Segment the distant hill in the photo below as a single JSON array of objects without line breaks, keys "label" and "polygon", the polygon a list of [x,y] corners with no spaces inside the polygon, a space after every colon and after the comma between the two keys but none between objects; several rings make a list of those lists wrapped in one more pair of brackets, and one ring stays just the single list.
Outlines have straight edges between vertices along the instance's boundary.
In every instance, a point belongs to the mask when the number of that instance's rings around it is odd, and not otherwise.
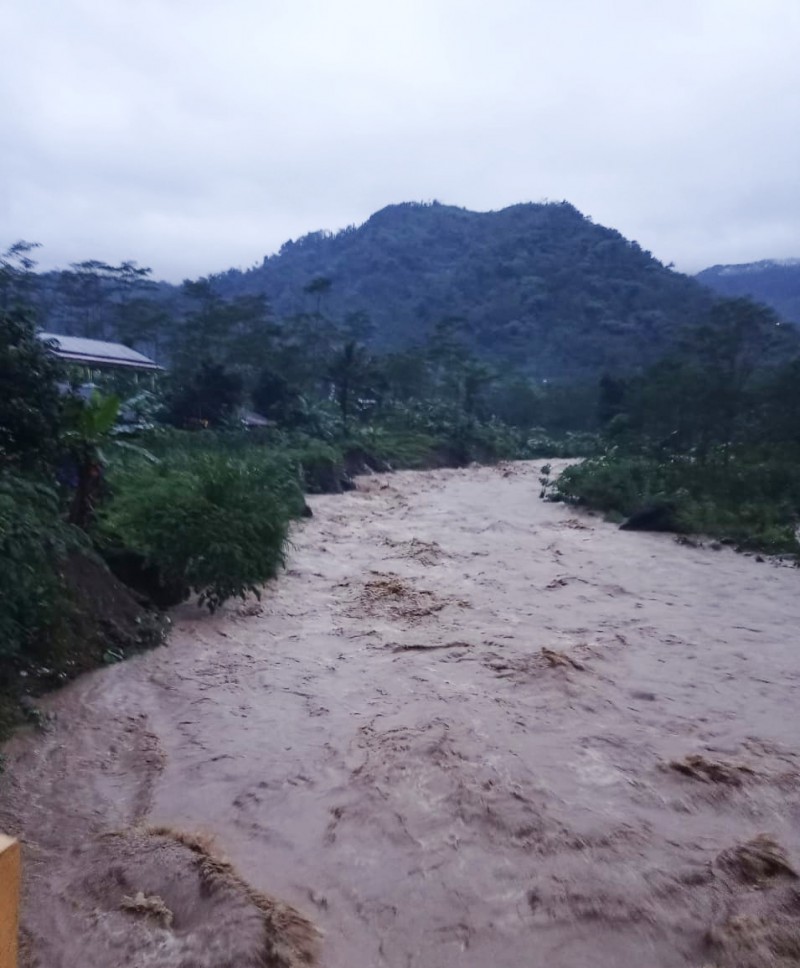
[{"label": "distant hill", "polygon": [[[671,344],[677,330],[702,316],[712,296],[697,281],[671,270],[616,231],[595,224],[568,203],[519,204],[496,212],[480,213],[441,204],[404,203],[383,208],[362,225],[335,233],[315,232],[288,243],[259,266],[246,271],[231,270],[213,277],[215,288],[228,297],[257,293],[266,295],[278,316],[314,310],[318,298],[323,312],[339,317],[356,312],[368,313],[376,327],[375,345],[395,348],[425,337],[443,317],[463,317],[479,351],[488,356],[515,361],[539,377],[559,377],[629,369],[656,359]],[[331,279],[330,291],[317,297],[303,290],[319,276]]]},{"label": "distant hill", "polygon": [[[425,339],[442,319],[453,318],[481,356],[519,367],[534,377],[545,379],[596,377],[599,373],[628,371],[651,363],[671,348],[679,331],[703,318],[714,296],[697,280],[674,271],[616,231],[593,223],[569,203],[518,204],[499,211],[482,213],[440,204],[403,203],[382,209],[361,225],[335,233],[317,231],[285,244],[258,266],[245,271],[231,269],[203,279],[191,298],[179,287],[150,283],[134,262],[115,267],[91,260],[66,271],[37,275],[31,294],[44,330],[127,342],[166,364],[172,335],[188,324],[203,302],[197,290],[230,300],[258,295],[265,297],[277,317],[318,312],[341,321],[350,314],[367,314],[374,326],[373,344],[379,349],[401,348]],[[237,311],[234,305],[218,325],[229,326]]]},{"label": "distant hill", "polygon": [[723,296],[746,296],[771,307],[786,321],[800,325],[800,259],[785,260],[765,260],[753,263],[733,265],[716,265],[697,274],[696,279]]}]

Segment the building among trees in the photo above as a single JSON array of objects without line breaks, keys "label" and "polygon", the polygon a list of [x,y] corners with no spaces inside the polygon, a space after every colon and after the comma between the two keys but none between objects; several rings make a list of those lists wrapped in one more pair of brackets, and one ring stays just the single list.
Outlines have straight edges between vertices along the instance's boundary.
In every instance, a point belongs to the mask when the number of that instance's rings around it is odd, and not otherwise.
[{"label": "building among trees", "polygon": [[158,372],[164,369],[148,357],[122,344],[80,337],[61,335],[43,332],[38,334],[39,338],[46,343],[54,355],[68,364],[73,365],[83,370],[89,379],[93,379],[95,370],[125,370],[141,372]]}]

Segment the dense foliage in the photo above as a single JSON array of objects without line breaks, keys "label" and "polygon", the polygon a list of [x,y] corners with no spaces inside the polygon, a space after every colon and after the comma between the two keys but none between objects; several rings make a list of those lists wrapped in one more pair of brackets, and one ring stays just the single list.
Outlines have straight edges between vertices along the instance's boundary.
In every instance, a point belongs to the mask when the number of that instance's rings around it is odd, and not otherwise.
[{"label": "dense foliage", "polygon": [[0,312],[0,467],[14,466],[29,469],[40,467],[53,457],[56,447],[61,409],[61,403],[56,382],[61,373],[56,360],[36,336],[33,320],[24,310],[18,308]]},{"label": "dense foliage", "polygon": [[284,558],[290,512],[303,502],[297,486],[292,488],[286,466],[252,452],[245,457],[199,452],[173,456],[170,461],[154,465],[145,461],[133,462],[113,476],[113,495],[103,514],[103,530],[123,546],[141,554],[160,569],[166,579],[185,582],[212,610],[234,595],[244,598],[249,591],[259,596],[260,586],[275,575]]},{"label": "dense foliage", "polygon": [[[0,734],[22,715],[18,699],[104,661],[117,661],[126,652],[162,641],[162,625],[106,568],[101,557],[120,552],[141,559],[142,569],[156,569],[213,608],[231,596],[257,590],[282,564],[289,518],[303,509],[298,470],[290,461],[280,461],[261,448],[235,458],[218,451],[186,455],[172,447],[156,457],[142,443],[160,443],[151,420],[139,420],[144,400],[141,393],[127,405],[88,386],[70,386],[47,346],[36,335],[32,319],[17,307],[0,312],[0,549]],[[3,265],[6,295],[24,290],[21,282]]]},{"label": "dense foliage", "polygon": [[66,594],[61,573],[69,551],[80,545],[79,534],[62,520],[56,492],[44,484],[30,481],[8,471],[0,474],[0,620],[0,658],[16,656],[35,646],[58,622],[60,613],[66,605]]},{"label": "dense foliage", "polygon": [[303,287],[316,278],[328,277],[334,284],[321,298],[329,313],[340,316],[357,311],[366,312],[376,325],[375,345],[398,348],[429,336],[438,320],[449,316],[461,318],[475,348],[481,357],[515,359],[530,374],[553,379],[601,372],[604,368],[625,369],[656,359],[668,346],[685,318],[702,312],[708,301],[704,290],[688,278],[670,270],[615,231],[594,224],[568,203],[516,205],[498,212],[479,213],[437,203],[392,205],[373,215],[364,225],[334,234],[314,233],[284,245],[279,253],[247,272],[230,271],[219,276],[220,290],[228,296],[264,293],[279,314],[304,312]]},{"label": "dense foliage", "polygon": [[614,455],[591,459],[569,468],[561,475],[556,486],[560,497],[624,517],[649,509],[665,509],[670,513],[660,519],[669,531],[706,534],[731,542],[741,548],[751,548],[776,553],[797,553],[800,549],[796,535],[800,510],[800,476],[797,462],[776,457],[762,458],[741,455],[734,461],[726,453],[717,453],[702,461],[689,457],[658,458]]},{"label": "dense foliage", "polygon": [[705,323],[687,334],[682,351],[660,362],[640,376],[630,379],[603,378],[598,406],[609,451],[606,456],[569,469],[555,485],[558,496],[625,516],[659,507],[665,511],[658,520],[675,530],[709,533],[742,546],[782,552],[799,552],[797,534],[800,521],[800,357],[785,361],[785,352],[795,348],[771,313],[743,300],[721,303]]}]

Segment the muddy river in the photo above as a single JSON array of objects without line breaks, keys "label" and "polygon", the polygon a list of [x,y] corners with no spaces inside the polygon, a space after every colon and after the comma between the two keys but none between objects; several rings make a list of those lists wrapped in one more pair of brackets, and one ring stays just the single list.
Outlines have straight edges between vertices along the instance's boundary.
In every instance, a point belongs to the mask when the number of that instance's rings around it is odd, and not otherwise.
[{"label": "muddy river", "polygon": [[800,585],[798,570],[722,548],[685,546],[668,535],[633,533],[538,498],[539,462],[498,467],[380,475],[363,479],[355,493],[311,499],[315,516],[296,527],[287,570],[258,602],[236,603],[211,616],[188,606],[176,613],[170,646],[89,675],[43,702],[47,728],[18,735],[5,749],[6,773],[0,788],[0,826],[23,837],[25,851],[24,965],[46,968],[187,968],[318,963],[329,968],[517,968],[764,966],[800,964]]}]

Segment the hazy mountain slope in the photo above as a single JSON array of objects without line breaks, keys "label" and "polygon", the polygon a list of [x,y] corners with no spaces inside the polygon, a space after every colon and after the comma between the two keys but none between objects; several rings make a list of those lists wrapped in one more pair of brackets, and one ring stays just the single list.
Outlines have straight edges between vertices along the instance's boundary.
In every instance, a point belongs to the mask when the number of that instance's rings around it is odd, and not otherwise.
[{"label": "hazy mountain slope", "polygon": [[232,270],[214,278],[222,294],[265,293],[278,315],[313,310],[318,300],[303,290],[315,277],[330,277],[333,287],[322,298],[322,310],[334,316],[366,311],[376,325],[376,344],[395,347],[423,337],[444,316],[464,317],[478,347],[491,356],[514,358],[542,377],[635,367],[660,355],[680,328],[703,314],[711,295],[695,281],[669,269],[614,230],[595,225],[567,203],[516,205],[498,212],[478,213],[450,206],[407,203],[386,207],[362,225],[335,234],[318,232],[285,244],[278,254],[264,259],[262,265],[247,271]]},{"label": "hazy mountain slope", "polygon": [[734,265],[716,265],[697,274],[696,279],[723,296],[748,296],[773,308],[783,319],[800,325],[800,259],[794,260],[765,260],[753,263]]},{"label": "hazy mountain slope", "polygon": [[[518,204],[497,212],[480,213],[445,205],[408,203],[386,207],[362,224],[336,233],[315,232],[283,245],[279,252],[248,271],[230,270],[210,276],[190,299],[179,287],[127,279],[121,268],[88,261],[72,272],[51,272],[37,276],[33,294],[42,327],[55,332],[123,340],[157,355],[170,345],[173,334],[191,320],[209,293],[229,299],[263,294],[278,317],[319,311],[338,321],[353,313],[366,313],[373,322],[376,348],[398,348],[424,339],[441,319],[457,317],[480,355],[513,362],[539,378],[595,376],[602,372],[630,370],[652,362],[669,349],[679,331],[702,319],[714,295],[696,280],[671,270],[615,230],[596,225],[567,203]],[[305,291],[313,279],[329,278],[330,289],[316,294]]]}]

